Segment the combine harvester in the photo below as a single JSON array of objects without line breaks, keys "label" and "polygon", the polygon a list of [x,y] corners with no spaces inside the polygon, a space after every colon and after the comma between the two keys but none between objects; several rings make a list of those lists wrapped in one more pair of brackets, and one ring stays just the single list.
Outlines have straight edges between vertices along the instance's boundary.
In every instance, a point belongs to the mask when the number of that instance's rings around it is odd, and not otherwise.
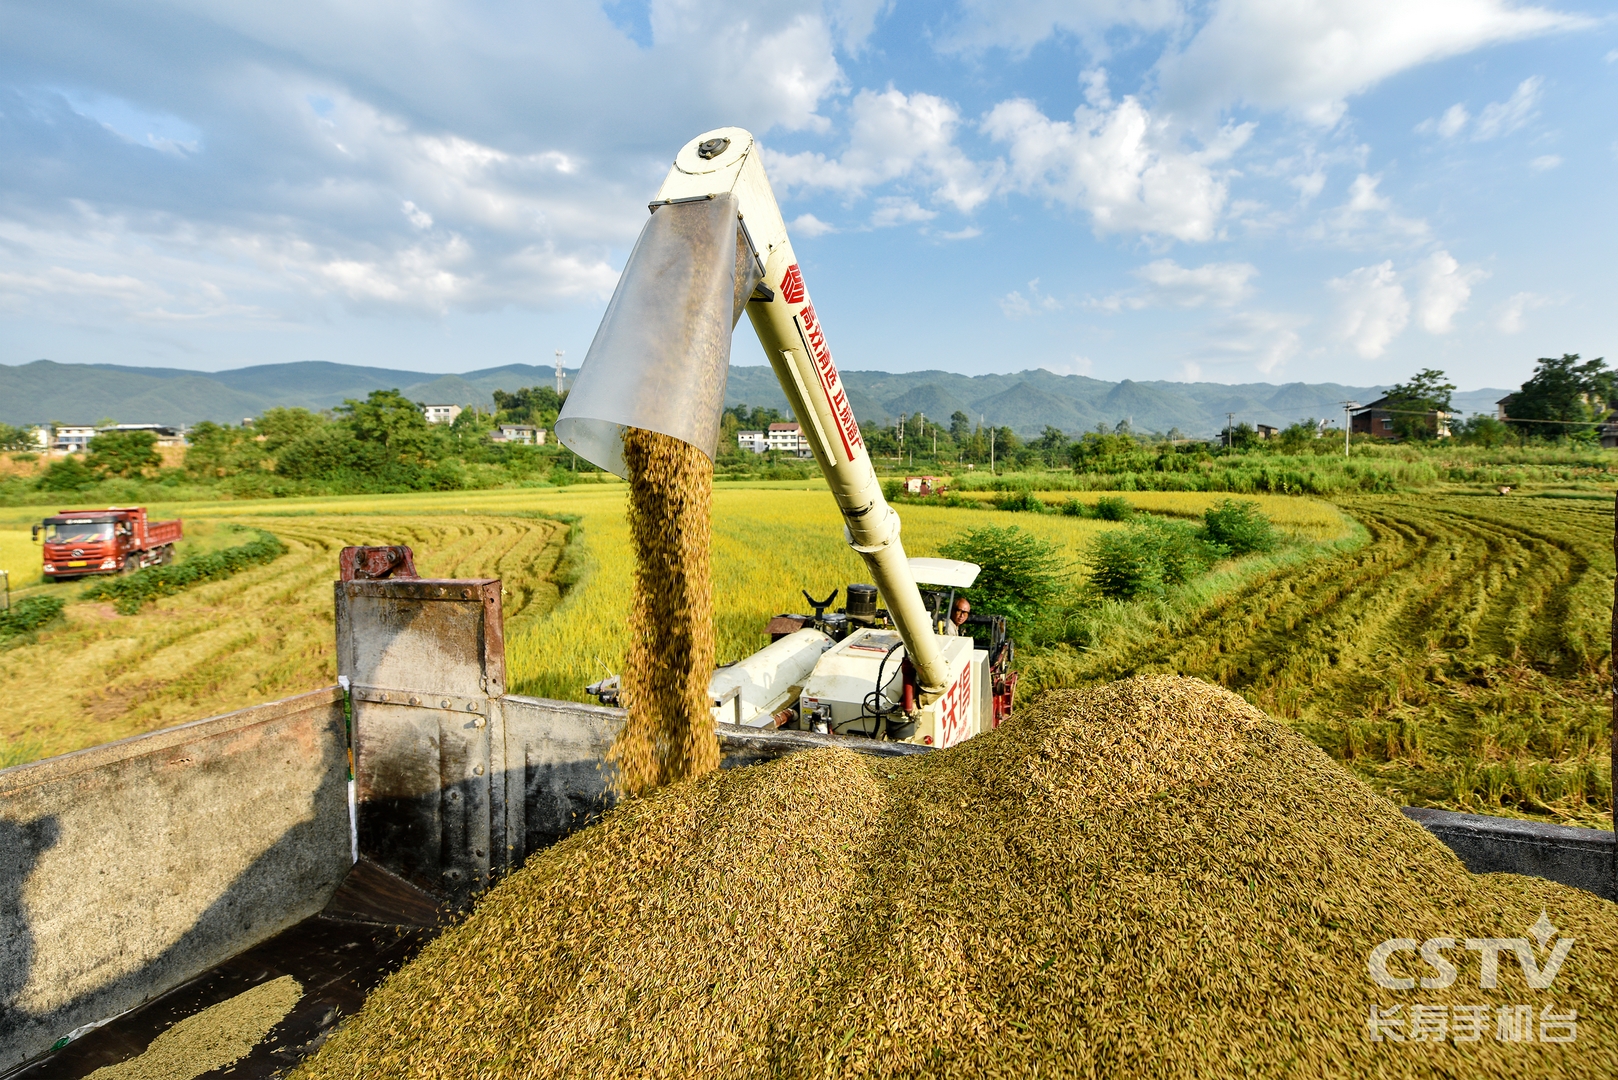
[{"label": "combine harvester", "polygon": [[[276,1077],[310,1055],[367,993],[490,886],[535,852],[588,825],[612,804],[606,755],[625,719],[621,709],[507,694],[500,581],[417,579],[408,548],[346,548],[334,590],[338,683],[301,695],[0,772],[0,1079],[73,1078],[142,1055],[159,1035],[185,1037],[179,1022],[281,979],[296,981],[290,1005],[224,1032],[198,1025],[194,1053],[240,1079]],[[916,579],[947,588],[968,583],[972,569],[906,559],[896,516],[881,497],[748,134],[722,128],[681,150],[559,427],[578,452],[612,469],[621,426],[639,424],[713,449],[731,327],[747,307],[844,513],[849,541],[864,558],[891,612],[888,628],[869,586],[851,588],[844,611],[789,618],[780,641],[713,678],[723,765],[732,768],[834,744],[881,757],[926,753],[994,725],[995,655],[940,635]],[[1611,833],[1424,810],[1409,812],[1477,870],[1536,874],[1611,897],[1618,893]],[[710,301],[696,308],[668,282],[701,279]],[[704,333],[672,315],[707,312]]]},{"label": "combine harvester", "polygon": [[[1016,682],[1004,619],[978,616],[968,625],[983,632],[982,648],[972,637],[940,634],[956,589],[971,586],[980,567],[945,559],[906,559],[898,514],[885,501],[752,136],[740,128],[723,128],[700,135],[682,148],[650,207],[652,215],[637,243],[556,426],[558,438],[583,458],[627,479],[621,443],[625,429],[640,428],[685,441],[713,458],[720,425],[733,329],[745,310],[843,516],[846,541],[863,559],[876,585],[850,584],[842,611],[826,613],[836,594],[812,604],[814,615],[778,615],[771,629],[791,631],[758,653],[716,673],[710,685],[717,721],[757,728],[790,728],[948,747],[998,725],[1010,708]],[[618,680],[614,676],[588,688],[604,701],[616,703]],[[937,587],[924,597],[917,582]]]}]

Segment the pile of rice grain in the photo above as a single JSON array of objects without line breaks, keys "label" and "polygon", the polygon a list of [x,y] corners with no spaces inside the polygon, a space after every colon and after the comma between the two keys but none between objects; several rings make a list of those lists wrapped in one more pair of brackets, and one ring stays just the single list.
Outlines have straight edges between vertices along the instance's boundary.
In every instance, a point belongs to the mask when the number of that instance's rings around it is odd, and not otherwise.
[{"label": "pile of rice grain", "polygon": [[621,682],[628,719],[609,756],[617,766],[617,783],[622,793],[633,794],[715,770],[720,758],[707,694],[715,657],[710,562],[712,462],[701,450],[683,441],[651,431],[628,428],[622,441],[630,484],[628,519],[635,560],[629,628],[631,641]]},{"label": "pile of rice grain", "polygon": [[[1618,1073],[1618,908],[1589,894],[1533,878],[1470,875],[1446,848],[1306,742],[1228,692],[1189,678],[1154,676],[1040,698],[996,731],[933,754],[885,760],[830,748],[676,784],[623,803],[598,824],[537,855],[380,989],[299,1074],[303,1078],[757,1076],[1511,1077],[1608,1078]],[[1498,989],[1480,989],[1477,953],[1453,949],[1460,976],[1448,989],[1381,990],[1367,978],[1367,954],[1386,938],[1522,937],[1541,912],[1576,943],[1550,990],[1528,990],[1510,951],[1501,956]],[[1370,1006],[1512,1005],[1579,1013],[1575,1044],[1500,1043],[1491,1024],[1478,1042],[1370,1042],[1366,1028]],[[1409,954],[1393,968],[1430,975]]]}]

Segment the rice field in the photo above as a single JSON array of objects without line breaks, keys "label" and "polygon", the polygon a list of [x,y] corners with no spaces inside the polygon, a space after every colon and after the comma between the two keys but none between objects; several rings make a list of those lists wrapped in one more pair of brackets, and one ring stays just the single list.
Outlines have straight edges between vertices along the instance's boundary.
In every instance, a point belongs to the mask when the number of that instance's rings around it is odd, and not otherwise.
[{"label": "rice field", "polygon": [[[22,594],[58,595],[70,600],[63,623],[0,651],[0,684],[6,685],[8,707],[0,721],[0,766],[31,761],[327,685],[335,680],[331,587],[340,547],[350,544],[411,544],[426,576],[499,576],[505,584],[509,685],[514,692],[587,701],[583,686],[622,665],[627,643],[630,554],[622,484],[582,484],[569,488],[150,506],[154,518],[182,517],[193,550],[240,543],[229,523],[270,531],[291,549],[274,563],[155,602],[137,616],[118,616],[108,604],[77,601],[82,583],[40,584],[38,547],[28,539],[38,508],[0,508],[0,567],[11,569]],[[822,596],[865,578],[863,566],[842,541],[840,517],[822,483],[722,484],[714,492],[714,577],[718,659],[738,659],[767,643],[763,627],[776,612],[807,610],[800,589]],[[1061,546],[1081,576],[1088,539],[1113,523],[991,511],[904,508],[905,536],[910,554],[927,555],[966,527],[987,522],[1017,524]]]},{"label": "rice field", "polygon": [[[0,767],[51,756],[313,689],[336,681],[332,591],[339,549],[346,544],[411,544],[423,575],[504,578],[506,619],[518,630],[554,607],[560,593],[552,577],[568,532],[565,523],[536,517],[469,513],[418,517],[398,512],[336,515],[329,508],[293,515],[271,515],[209,515],[209,508],[185,508],[188,548],[199,549],[240,543],[238,532],[223,527],[225,520],[274,533],[290,550],[276,561],[154,602],[136,616],[119,616],[108,602],[70,601],[61,623],[0,651],[0,684],[6,687],[6,708],[0,715]],[[0,528],[0,557],[12,566],[27,556],[32,594],[76,598],[86,587],[81,583],[38,585],[39,548],[29,542],[26,528],[8,522]]]},{"label": "rice field", "polygon": [[1303,733],[1395,802],[1610,826],[1610,624],[1613,596],[1613,512],[1610,499],[1427,495],[1346,499],[1340,504],[1364,526],[1367,541],[1310,560],[1257,560],[1251,573],[1180,609],[1098,611],[1088,640],[1023,657],[1026,688],[1081,686],[1154,671],[1193,675],[1227,686]]}]

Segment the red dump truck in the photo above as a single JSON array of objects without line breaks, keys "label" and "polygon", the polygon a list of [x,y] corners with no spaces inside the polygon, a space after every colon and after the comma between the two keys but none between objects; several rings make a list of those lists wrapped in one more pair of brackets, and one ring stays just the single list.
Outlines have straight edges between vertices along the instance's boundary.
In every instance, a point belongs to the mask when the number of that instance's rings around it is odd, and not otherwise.
[{"label": "red dump truck", "polygon": [[150,522],[144,507],[62,511],[33,526],[34,539],[44,530],[42,575],[47,582],[86,575],[119,573],[173,561],[175,544],[183,535],[182,520]]}]

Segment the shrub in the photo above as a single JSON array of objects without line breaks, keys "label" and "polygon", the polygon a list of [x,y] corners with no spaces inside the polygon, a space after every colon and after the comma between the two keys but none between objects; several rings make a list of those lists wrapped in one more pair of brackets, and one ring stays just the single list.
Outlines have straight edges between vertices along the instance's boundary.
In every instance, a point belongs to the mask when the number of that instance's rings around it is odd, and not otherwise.
[{"label": "shrub", "polygon": [[1092,582],[1101,594],[1112,599],[1128,599],[1145,595],[1162,595],[1169,587],[1183,583],[1210,566],[1219,555],[1202,538],[1196,528],[1187,523],[1148,518],[1125,530],[1110,532],[1097,537],[1092,548]]},{"label": "shrub", "polygon": [[53,463],[35,485],[39,491],[68,492],[85,490],[97,482],[98,476],[77,456],[71,455]]},{"label": "shrub", "polygon": [[65,605],[65,601],[57,597],[38,596],[21,599],[7,610],[0,611],[0,641],[35,630],[48,624],[60,615]]},{"label": "shrub", "polygon": [[84,592],[83,599],[110,599],[119,613],[128,615],[136,614],[144,604],[155,599],[177,593],[193,585],[226,578],[252,566],[270,562],[284,554],[287,549],[279,539],[270,533],[259,531],[257,538],[237,547],[195,556],[175,565],[150,567],[125,577],[110,578],[96,583]]},{"label": "shrub", "polygon": [[1084,517],[1089,516],[1090,510],[1085,504],[1076,498],[1069,498],[1057,508],[1062,515],[1073,517]]},{"label": "shrub", "polygon": [[986,526],[967,531],[939,548],[940,556],[974,563],[982,567],[973,588],[960,592],[984,613],[1003,614],[1018,620],[1029,619],[1061,592],[1067,571],[1053,545],[1015,526],[1004,527]]},{"label": "shrub", "polygon": [[1000,496],[991,501],[994,508],[1002,511],[1043,513],[1048,512],[1048,508],[1039,498],[1029,491],[1024,491]]},{"label": "shrub", "polygon": [[1097,501],[1095,509],[1095,516],[1101,520],[1114,521],[1128,521],[1132,516],[1135,510],[1129,501],[1119,496],[1103,496]]},{"label": "shrub", "polygon": [[1205,511],[1203,532],[1206,540],[1221,547],[1236,556],[1272,550],[1279,540],[1271,523],[1262,513],[1257,503],[1227,499]]}]

